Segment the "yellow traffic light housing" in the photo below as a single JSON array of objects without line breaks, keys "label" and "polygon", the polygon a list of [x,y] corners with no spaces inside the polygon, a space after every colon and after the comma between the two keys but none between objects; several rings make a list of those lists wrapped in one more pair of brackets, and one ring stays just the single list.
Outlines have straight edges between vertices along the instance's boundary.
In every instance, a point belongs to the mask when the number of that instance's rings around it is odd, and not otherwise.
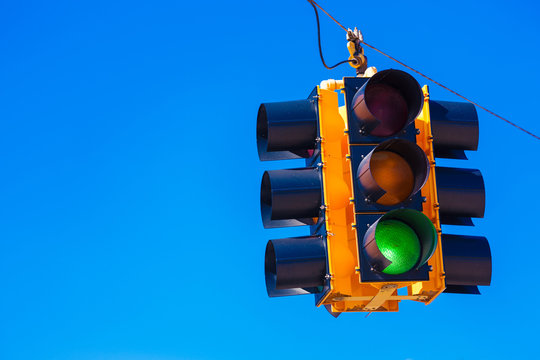
[{"label": "yellow traffic light housing", "polygon": [[[431,277],[426,281],[403,281],[395,282],[381,281],[367,282],[362,280],[360,272],[362,249],[359,244],[357,231],[363,237],[369,228],[357,229],[356,215],[364,215],[375,222],[386,213],[383,211],[359,214],[354,210],[354,170],[351,163],[349,136],[350,131],[342,115],[346,115],[346,105],[337,111],[337,92],[319,88],[319,116],[321,136],[321,151],[326,229],[328,235],[327,239],[328,265],[330,285],[325,295],[319,297],[317,305],[326,305],[329,311],[335,315],[342,312],[355,311],[397,311],[399,300],[413,300],[428,303],[445,289],[440,241],[440,224],[438,220],[436,189],[434,171],[429,171],[432,176],[419,180],[415,186],[411,167],[388,142],[381,147],[386,150],[371,152],[372,156],[366,156],[362,159],[363,163],[372,162],[374,181],[391,190],[377,199],[383,205],[394,205],[404,200],[417,190],[422,189],[423,207],[428,214],[427,218],[432,224],[434,241],[436,246],[431,245],[427,255],[430,259],[427,265],[431,267]],[[425,168],[420,171],[427,175],[429,168],[434,168],[432,139],[429,121],[429,116],[423,116],[423,111],[413,125],[419,130],[417,144],[425,156],[426,160]],[[397,149],[410,148],[419,151],[414,144],[394,139],[389,142],[398,143]],[[397,288],[408,287],[408,295],[397,295]],[[396,195],[394,187],[397,192],[397,201],[385,200],[390,195]],[[379,162],[390,162],[392,166],[385,168]],[[361,172],[360,179],[367,177],[366,172]],[[409,211],[415,210],[394,210],[394,212]],[[373,148],[373,144],[366,144],[367,147]],[[424,105],[429,100],[426,95]],[[373,235],[376,227],[371,227]],[[331,81],[323,83],[337,84]]]},{"label": "yellow traffic light housing", "polygon": [[[323,81],[306,100],[261,105],[258,116],[257,141],[261,160],[305,158],[306,168],[268,171],[264,173],[261,188],[261,214],[265,227],[310,225],[310,236],[272,240],[266,245],[265,272],[269,296],[314,294],[317,306],[323,305],[334,317],[343,312],[369,311],[398,311],[400,301],[411,300],[428,304],[443,292],[478,293],[476,285],[488,285],[491,277],[491,258],[486,238],[441,234],[441,224],[466,224],[473,217],[483,217],[484,195],[483,181],[477,170],[435,167],[435,156],[464,158],[464,150],[475,150],[478,137],[476,112],[460,103],[430,101],[427,85],[421,88],[413,77],[399,70],[385,70],[368,77],[358,77]],[[345,106],[338,107],[339,91],[345,96]],[[443,134],[438,144],[432,133],[433,129]],[[430,105],[434,106],[436,125],[432,123]],[[407,295],[398,294],[398,289],[407,288]],[[464,136],[455,136],[464,131]]]}]

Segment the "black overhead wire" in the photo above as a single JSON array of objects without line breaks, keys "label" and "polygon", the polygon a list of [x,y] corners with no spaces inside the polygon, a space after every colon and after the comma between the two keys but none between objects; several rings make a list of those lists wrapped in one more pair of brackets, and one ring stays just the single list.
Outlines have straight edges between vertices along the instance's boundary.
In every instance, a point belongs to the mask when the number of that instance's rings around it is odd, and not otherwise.
[{"label": "black overhead wire", "polygon": [[324,67],[330,70],[336,68],[336,67],[345,63],[353,62],[356,60],[345,60],[338,63],[334,65],[329,67],[325,62],[322,51],[321,41],[320,30],[320,26],[318,13],[317,9],[313,3],[314,2],[312,2],[308,0],[311,4],[312,5],[315,12],[315,13],[317,24],[318,44],[320,57]]},{"label": "black overhead wire", "polygon": [[[540,137],[530,132],[507,119],[484,107],[469,99],[453,90],[438,82],[417,70],[411,67],[391,56],[371,45],[362,40],[361,43],[378,52],[384,56],[392,60],[423,77],[437,85],[487,112],[535,138],[540,140]],[[319,44],[319,50],[323,64],[327,69],[331,69],[343,63],[352,61],[349,60],[341,62],[332,67],[326,66],[322,57],[320,38],[319,20],[316,6],[335,22],[346,31],[348,30],[338,21],[327,12],[318,4],[313,0],[307,0],[314,8],[316,13],[317,21]]]}]

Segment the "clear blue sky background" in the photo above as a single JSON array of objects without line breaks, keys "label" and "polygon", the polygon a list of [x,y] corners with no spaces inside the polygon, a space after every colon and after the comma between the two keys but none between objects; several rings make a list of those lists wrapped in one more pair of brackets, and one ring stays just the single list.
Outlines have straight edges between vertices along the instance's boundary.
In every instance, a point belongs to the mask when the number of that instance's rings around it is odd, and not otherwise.
[{"label": "clear blue sky background", "polygon": [[[537,357],[540,292],[537,285],[540,247],[538,224],[540,142],[480,110],[481,136],[479,149],[466,163],[438,162],[482,169],[487,193],[486,216],[473,229],[444,228],[446,232],[484,235],[489,239],[493,257],[493,285],[481,289],[482,296],[441,295],[431,306],[402,302],[400,313],[372,314],[346,314],[335,320],[323,308],[315,308],[311,296],[268,299],[262,269],[267,239],[307,234],[308,228],[263,230],[259,213],[259,183],[263,170],[301,166],[298,162],[259,163],[255,143],[256,113],[260,102],[304,99],[319,81],[355,74],[347,65],[330,72],[322,67],[318,54],[313,10],[306,1],[185,2],[175,1],[2,1],[0,9],[0,359],[119,359],[123,360],[351,358],[360,359],[528,359]],[[538,108],[540,9],[535,1],[369,2],[321,0],[321,4],[345,25],[362,29],[366,40],[539,135]],[[343,30],[322,15],[323,48],[329,64],[347,57]],[[400,67],[366,48],[370,64],[380,69]],[[432,84],[432,98],[446,100],[459,99]]]}]

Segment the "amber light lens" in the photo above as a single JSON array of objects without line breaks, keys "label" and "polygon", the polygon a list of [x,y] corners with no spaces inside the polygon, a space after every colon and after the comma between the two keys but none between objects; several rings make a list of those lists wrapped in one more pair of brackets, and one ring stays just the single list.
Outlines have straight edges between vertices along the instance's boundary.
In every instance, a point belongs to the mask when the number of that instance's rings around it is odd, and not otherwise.
[{"label": "amber light lens", "polygon": [[382,137],[393,135],[403,129],[407,121],[408,115],[408,108],[407,103],[400,91],[391,86],[382,83],[372,85],[366,93],[366,103],[371,112],[380,122],[370,133],[372,135]]},{"label": "amber light lens", "polygon": [[402,156],[390,151],[379,151],[372,154],[370,166],[373,177],[377,183],[386,193],[376,201],[378,204],[388,206],[395,205],[404,201],[411,195],[414,185],[414,174],[408,162]]}]

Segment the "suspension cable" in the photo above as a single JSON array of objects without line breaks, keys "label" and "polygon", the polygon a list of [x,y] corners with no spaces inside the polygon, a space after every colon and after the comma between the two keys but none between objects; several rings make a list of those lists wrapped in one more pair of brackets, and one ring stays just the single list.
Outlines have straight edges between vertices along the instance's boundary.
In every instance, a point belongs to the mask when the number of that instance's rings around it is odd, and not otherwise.
[{"label": "suspension cable", "polygon": [[[478,107],[492,115],[502,120],[518,129],[535,138],[540,140],[540,137],[530,132],[513,122],[480,105],[464,96],[431,78],[419,71],[411,67],[380,50],[374,46],[367,43],[362,39],[360,42],[373,50],[394,61],[428,80],[446,90],[452,93],[466,101]],[[319,36],[319,47],[321,58],[322,60],[322,54],[320,42],[320,36],[319,21],[317,11],[315,5],[344,30],[348,30],[337,20],[333,17],[318,4],[313,0],[306,0],[314,7],[317,17],[317,21]],[[335,67],[347,61],[345,61],[335,65]],[[327,67],[323,59],[323,64]]]}]

